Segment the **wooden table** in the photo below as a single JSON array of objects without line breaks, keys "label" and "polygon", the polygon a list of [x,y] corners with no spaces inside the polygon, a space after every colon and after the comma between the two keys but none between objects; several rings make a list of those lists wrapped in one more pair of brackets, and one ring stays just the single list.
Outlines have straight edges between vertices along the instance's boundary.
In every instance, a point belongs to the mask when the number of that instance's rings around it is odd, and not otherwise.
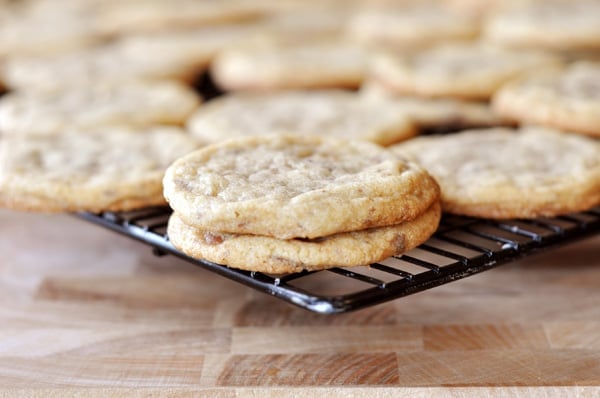
[{"label": "wooden table", "polygon": [[113,395],[130,396],[135,388],[138,395],[152,394],[196,396],[200,391],[209,396],[306,396],[307,392],[356,398],[369,391],[379,396],[402,397],[421,392],[428,396],[464,396],[476,389],[476,395],[503,396],[509,392],[520,395],[600,396],[600,378],[600,235],[441,287],[358,312],[334,316],[312,314],[171,257],[156,258],[146,246],[67,215],[35,215],[0,211],[0,388],[9,395],[22,388],[46,397],[49,389],[56,388],[98,396]]}]

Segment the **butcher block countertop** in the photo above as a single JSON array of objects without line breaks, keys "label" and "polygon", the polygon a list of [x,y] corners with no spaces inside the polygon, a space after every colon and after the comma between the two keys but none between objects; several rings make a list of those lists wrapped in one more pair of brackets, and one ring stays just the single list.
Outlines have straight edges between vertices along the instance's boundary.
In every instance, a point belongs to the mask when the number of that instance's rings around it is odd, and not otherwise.
[{"label": "butcher block countertop", "polygon": [[282,397],[319,395],[351,397],[374,396],[506,396],[600,396],[600,382],[600,235],[546,252],[435,289],[356,312],[339,315],[317,315],[295,307],[170,256],[154,257],[149,247],[68,215],[35,215],[0,210],[0,394],[54,396],[66,393],[100,396],[255,396]]}]

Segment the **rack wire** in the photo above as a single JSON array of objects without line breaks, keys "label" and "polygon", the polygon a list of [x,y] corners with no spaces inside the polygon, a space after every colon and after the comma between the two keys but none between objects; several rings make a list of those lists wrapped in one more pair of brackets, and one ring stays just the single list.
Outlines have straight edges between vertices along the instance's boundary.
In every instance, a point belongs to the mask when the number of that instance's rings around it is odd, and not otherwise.
[{"label": "rack wire", "polygon": [[360,309],[405,296],[451,282],[492,268],[551,247],[598,234],[600,230],[600,207],[588,211],[550,218],[540,218],[529,220],[492,220],[453,216],[444,216],[437,231],[428,241],[402,256],[392,257],[369,266],[346,268],[339,267],[321,271],[274,275],[240,270],[206,261],[191,258],[173,247],[166,234],[168,218],[172,212],[166,206],[121,213],[107,212],[99,214],[79,213],[79,217],[150,245],[157,255],[171,254],[199,266],[308,310],[325,314],[340,313]]}]

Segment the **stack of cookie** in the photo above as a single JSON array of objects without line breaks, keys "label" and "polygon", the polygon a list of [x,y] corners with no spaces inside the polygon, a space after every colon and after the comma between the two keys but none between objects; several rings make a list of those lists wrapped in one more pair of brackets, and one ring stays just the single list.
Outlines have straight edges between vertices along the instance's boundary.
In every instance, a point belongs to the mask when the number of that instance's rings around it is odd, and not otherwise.
[{"label": "stack of cookie", "polygon": [[174,212],[169,223],[168,234],[173,245],[188,255],[237,268],[276,274],[341,266],[366,265],[409,250],[426,240],[436,229],[440,218],[439,187],[426,171],[414,164],[401,160],[391,152],[369,143],[326,139],[313,136],[277,135],[234,139],[206,147],[177,160],[167,171],[164,180],[164,194]]}]

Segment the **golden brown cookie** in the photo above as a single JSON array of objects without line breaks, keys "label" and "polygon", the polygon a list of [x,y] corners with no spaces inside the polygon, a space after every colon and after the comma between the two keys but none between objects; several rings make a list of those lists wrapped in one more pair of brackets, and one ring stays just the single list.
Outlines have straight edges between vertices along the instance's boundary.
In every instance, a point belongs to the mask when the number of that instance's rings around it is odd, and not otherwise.
[{"label": "golden brown cookie", "polygon": [[87,128],[118,124],[129,126],[144,126],[162,124],[181,125],[200,103],[200,99],[193,90],[176,82],[162,81],[131,81],[115,83],[98,83],[89,86],[36,90],[11,93],[0,99],[0,129],[6,134],[20,134],[24,133],[51,134],[70,128]]},{"label": "golden brown cookie", "polygon": [[241,269],[276,274],[299,272],[305,270],[313,271],[340,266],[344,267],[366,265],[382,260],[393,255],[399,255],[406,252],[427,240],[437,229],[441,213],[439,203],[435,202],[430,208],[416,218],[397,225],[336,234],[315,239],[298,239],[282,240],[265,236],[241,235],[204,231],[189,226],[175,213],[171,216],[168,228],[169,237],[174,246],[189,256]]},{"label": "golden brown cookie", "polygon": [[529,71],[560,65],[559,59],[546,53],[502,49],[479,44],[475,45],[444,45],[410,54],[381,53],[374,59],[372,66],[372,73],[377,80],[397,93],[427,97],[446,97],[479,100],[488,100],[502,84]]},{"label": "golden brown cookie", "polygon": [[272,236],[281,239],[321,237],[337,233],[397,224],[414,218],[432,205],[439,198],[439,187],[426,171],[411,163],[403,161],[387,150],[371,143],[310,136],[263,136],[231,140],[211,145],[178,160],[168,169],[163,182],[165,196],[172,208],[190,225],[203,230]]},{"label": "golden brown cookie", "polygon": [[204,142],[211,143],[238,137],[277,134],[289,134],[329,136],[352,140],[366,140],[382,145],[389,145],[413,136],[417,133],[411,120],[403,113],[401,108],[388,101],[374,101],[361,97],[355,93],[335,90],[323,90],[321,91],[289,91],[266,93],[240,93],[227,95],[212,101],[197,110],[188,121],[188,130]]},{"label": "golden brown cookie", "polygon": [[541,128],[530,127],[518,131],[504,128],[466,131],[461,133],[442,136],[419,137],[392,147],[393,151],[420,164],[432,173],[442,187],[442,210],[452,213],[487,218],[531,218],[541,216],[551,216],[588,209],[600,203],[600,142],[590,138]]},{"label": "golden brown cookie", "polygon": [[118,127],[109,127],[94,131],[74,131],[52,136],[25,135],[4,137],[0,142],[0,205],[19,210],[50,212],[71,211],[118,211],[164,204],[161,181],[165,170],[169,164],[179,157],[198,148],[198,143],[179,129],[166,127],[135,130]]},{"label": "golden brown cookie", "polygon": [[566,70],[532,74],[522,79],[510,83],[501,88],[494,97],[493,102],[494,107],[498,113],[523,123],[537,124],[600,137],[600,63],[579,62],[569,66]]}]

